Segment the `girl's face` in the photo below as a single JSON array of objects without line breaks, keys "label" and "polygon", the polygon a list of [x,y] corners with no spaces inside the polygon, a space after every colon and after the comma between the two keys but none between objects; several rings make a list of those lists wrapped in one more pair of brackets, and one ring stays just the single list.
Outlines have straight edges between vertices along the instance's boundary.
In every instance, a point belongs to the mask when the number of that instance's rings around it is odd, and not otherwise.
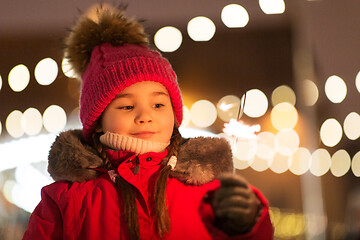
[{"label": "girl's face", "polygon": [[169,142],[173,131],[174,123],[174,115],[170,98],[167,89],[161,84],[157,82],[145,81],[143,82],[139,82],[128,87],[119,93],[115,99],[109,104],[102,114],[100,131],[105,132],[109,131],[110,132],[132,137],[138,138],[149,141],[166,143]]}]

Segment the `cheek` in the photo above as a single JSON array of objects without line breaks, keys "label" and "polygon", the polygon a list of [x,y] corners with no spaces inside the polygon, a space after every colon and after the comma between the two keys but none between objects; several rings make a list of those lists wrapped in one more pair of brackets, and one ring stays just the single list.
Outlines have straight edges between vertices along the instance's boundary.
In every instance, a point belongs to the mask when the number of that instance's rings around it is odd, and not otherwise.
[{"label": "cheek", "polygon": [[108,112],[108,114],[105,114],[102,119],[102,126],[103,132],[109,131],[110,132],[117,133],[121,133],[126,131],[126,126],[129,124],[125,124],[125,120],[123,116],[121,117],[114,113]]},{"label": "cheek", "polygon": [[168,117],[163,123],[162,125],[164,126],[164,131],[166,128],[166,135],[168,138],[169,139],[171,138],[174,126],[174,117]]}]

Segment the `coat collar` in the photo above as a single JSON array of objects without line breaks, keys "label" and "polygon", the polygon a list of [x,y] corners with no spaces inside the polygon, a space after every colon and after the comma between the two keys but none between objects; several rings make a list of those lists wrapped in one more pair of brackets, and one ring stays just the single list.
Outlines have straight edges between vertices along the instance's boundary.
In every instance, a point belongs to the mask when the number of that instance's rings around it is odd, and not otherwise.
[{"label": "coat collar", "polygon": [[[173,177],[186,184],[193,185],[201,185],[210,182],[216,178],[220,173],[233,171],[232,153],[229,145],[226,140],[219,138],[214,138],[196,137],[198,138],[182,139],[180,144],[177,163],[175,169],[170,173],[170,177]],[[86,143],[83,137],[81,130],[70,130],[61,133],[54,142],[49,153],[48,163],[48,171],[54,180],[65,180],[75,182],[81,182],[93,179],[97,177],[98,173],[95,169],[100,167],[104,163],[98,155],[95,149]]]}]

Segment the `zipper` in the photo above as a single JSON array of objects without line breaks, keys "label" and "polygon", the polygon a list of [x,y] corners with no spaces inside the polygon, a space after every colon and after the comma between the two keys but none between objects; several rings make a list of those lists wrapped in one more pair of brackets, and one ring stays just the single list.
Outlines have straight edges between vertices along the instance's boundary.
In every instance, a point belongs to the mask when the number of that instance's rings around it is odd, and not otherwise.
[{"label": "zipper", "polygon": [[138,174],[140,166],[139,167],[140,162],[139,164],[139,158],[140,157],[136,156],[135,161],[134,173],[135,175]]}]

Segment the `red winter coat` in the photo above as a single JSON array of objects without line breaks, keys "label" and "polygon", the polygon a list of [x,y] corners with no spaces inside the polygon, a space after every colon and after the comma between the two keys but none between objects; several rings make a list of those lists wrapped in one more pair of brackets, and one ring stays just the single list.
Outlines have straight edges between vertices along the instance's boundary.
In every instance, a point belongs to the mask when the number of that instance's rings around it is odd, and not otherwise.
[{"label": "red winter coat", "polygon": [[[123,213],[123,203],[121,192],[105,173],[92,180],[81,182],[58,181],[42,189],[42,200],[31,215],[28,228],[23,239],[62,239],[66,240],[79,239],[89,240],[108,239],[130,239]],[[204,201],[205,196],[219,187],[219,182],[214,180],[199,186],[186,184],[171,176],[167,181],[166,196],[171,223],[170,232],[162,239],[228,239],[227,235],[220,230],[213,226],[214,215],[210,204]],[[116,152],[109,152],[110,157],[114,163],[119,164],[118,171],[123,178],[136,188],[136,198],[139,220],[140,239],[159,239],[153,228],[153,214],[152,210],[154,186],[161,166],[160,163],[166,155],[167,151],[160,153],[148,153],[139,156],[140,169],[137,175],[133,173],[134,161],[129,161],[136,156],[132,153],[120,151]],[[272,228],[268,211],[268,203],[258,190],[252,188],[263,204],[262,214],[250,233],[233,237],[235,239],[259,239],[263,240],[272,239]]]}]

